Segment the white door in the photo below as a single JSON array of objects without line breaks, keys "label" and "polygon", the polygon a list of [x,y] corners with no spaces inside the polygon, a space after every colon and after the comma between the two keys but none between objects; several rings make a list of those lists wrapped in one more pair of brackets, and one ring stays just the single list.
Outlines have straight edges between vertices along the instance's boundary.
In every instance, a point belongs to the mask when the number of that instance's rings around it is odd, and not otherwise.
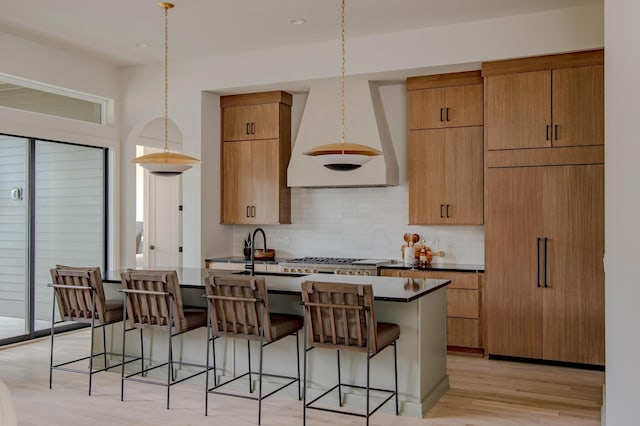
[{"label": "white door", "polygon": [[144,235],[149,236],[145,238],[144,255],[144,266],[148,268],[168,268],[181,267],[182,256],[180,252],[181,244],[182,215],[180,210],[181,200],[181,176],[166,177],[153,175],[145,171],[145,202]]}]

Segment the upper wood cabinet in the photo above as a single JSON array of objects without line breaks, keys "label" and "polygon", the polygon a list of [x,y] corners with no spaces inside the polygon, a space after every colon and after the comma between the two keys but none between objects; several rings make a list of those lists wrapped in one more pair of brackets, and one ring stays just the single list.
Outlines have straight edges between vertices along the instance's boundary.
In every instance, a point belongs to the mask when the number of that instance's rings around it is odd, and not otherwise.
[{"label": "upper wood cabinet", "polygon": [[421,130],[409,131],[408,163],[409,181],[409,224],[483,224],[483,130],[482,126],[447,129]]},{"label": "upper wood cabinet", "polygon": [[483,64],[483,75],[485,79],[485,107],[487,150],[497,150],[575,147],[600,145],[604,144],[604,77],[603,52],[595,51],[493,62]]},{"label": "upper wood cabinet", "polygon": [[479,71],[407,78],[409,127],[408,146],[409,224],[483,224],[483,126],[482,80]]},{"label": "upper wood cabinet", "polygon": [[483,88],[479,72],[466,72],[442,75],[413,77],[407,79],[408,101],[408,126],[409,130],[418,129],[425,129],[483,125]]},{"label": "upper wood cabinet", "polygon": [[285,92],[276,91],[253,94],[237,95],[221,97],[222,133],[221,162],[221,224],[267,224],[290,223],[290,190],[286,184],[286,170],[290,158],[291,132],[291,95]]}]

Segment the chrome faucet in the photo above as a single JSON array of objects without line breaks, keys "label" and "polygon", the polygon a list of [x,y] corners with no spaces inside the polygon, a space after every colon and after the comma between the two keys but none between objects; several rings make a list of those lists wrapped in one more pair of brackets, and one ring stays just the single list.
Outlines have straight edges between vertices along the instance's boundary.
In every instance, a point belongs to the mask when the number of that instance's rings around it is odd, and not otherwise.
[{"label": "chrome faucet", "polygon": [[267,246],[266,241],[266,236],[264,230],[261,228],[256,228],[253,232],[250,242],[250,263],[245,265],[245,269],[249,270],[251,276],[255,275],[255,238],[257,233],[260,232],[263,237],[263,250],[266,250]]}]

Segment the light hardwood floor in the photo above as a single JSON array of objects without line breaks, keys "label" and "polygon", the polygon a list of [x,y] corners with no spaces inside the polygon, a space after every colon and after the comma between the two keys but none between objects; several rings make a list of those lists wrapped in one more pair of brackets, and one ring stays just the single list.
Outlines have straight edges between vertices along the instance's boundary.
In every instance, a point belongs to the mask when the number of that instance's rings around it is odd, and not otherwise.
[{"label": "light hardwood floor", "polygon": [[[49,339],[41,339],[33,342],[0,349],[0,377],[11,389],[19,425],[145,425],[256,425],[257,402],[213,395],[209,399],[209,417],[204,416],[203,385],[186,382],[171,389],[171,410],[165,410],[165,388],[127,382],[124,403],[119,400],[120,380],[116,371],[94,375],[93,396],[87,396],[87,376],[62,372],[55,372],[53,390],[48,390]],[[477,357],[450,355],[448,361],[451,389],[423,419],[400,417],[378,412],[371,419],[371,425],[413,426],[524,425],[599,425],[604,373],[584,370],[489,360]],[[263,402],[262,425],[302,425],[302,409],[300,402],[276,394]],[[364,425],[364,420],[355,417],[311,411],[307,419],[309,425]],[[86,352],[87,331],[69,333],[56,341],[59,349],[74,350],[81,354]]]}]

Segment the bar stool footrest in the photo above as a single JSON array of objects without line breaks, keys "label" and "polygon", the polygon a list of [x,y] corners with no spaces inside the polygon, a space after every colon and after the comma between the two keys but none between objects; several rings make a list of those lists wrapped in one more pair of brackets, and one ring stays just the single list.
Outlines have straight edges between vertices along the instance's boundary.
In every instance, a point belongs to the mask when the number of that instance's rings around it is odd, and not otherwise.
[{"label": "bar stool footrest", "polygon": [[355,416],[360,417],[368,417],[372,415],[397,394],[394,390],[380,388],[368,387],[369,391],[372,391],[388,393],[389,395],[372,410],[368,413],[343,410],[333,408],[313,406],[312,405],[339,387],[347,387],[367,390],[366,386],[350,384],[340,383],[334,386],[304,405],[306,408],[335,413]]}]

